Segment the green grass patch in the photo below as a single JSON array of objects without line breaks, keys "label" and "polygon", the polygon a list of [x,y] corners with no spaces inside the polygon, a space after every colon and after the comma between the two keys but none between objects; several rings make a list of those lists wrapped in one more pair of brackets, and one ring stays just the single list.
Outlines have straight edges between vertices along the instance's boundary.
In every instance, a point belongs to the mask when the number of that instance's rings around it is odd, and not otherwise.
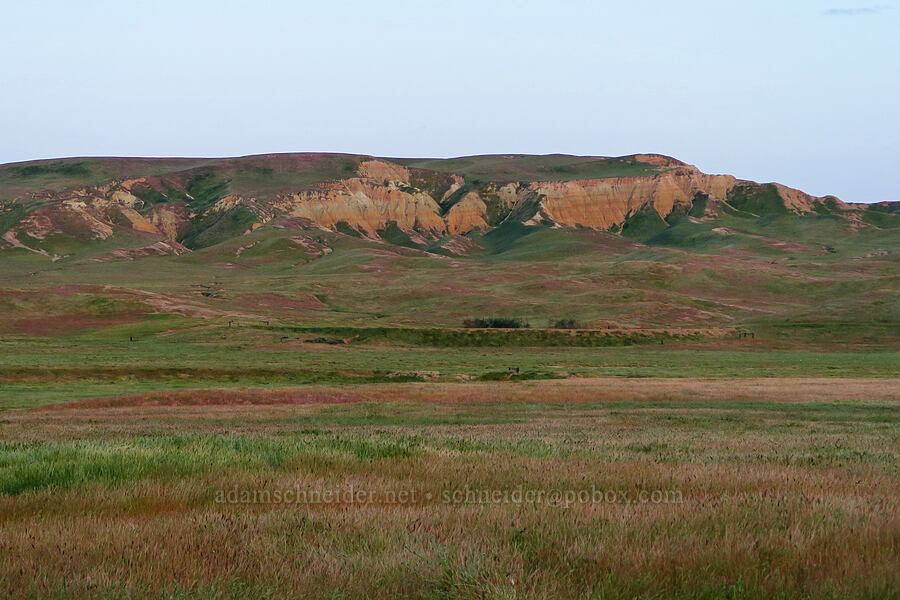
[{"label": "green grass patch", "polygon": [[737,185],[728,192],[727,201],[735,209],[758,216],[770,215],[789,214],[789,210],[786,207],[776,185],[772,184],[762,184],[749,183]]}]

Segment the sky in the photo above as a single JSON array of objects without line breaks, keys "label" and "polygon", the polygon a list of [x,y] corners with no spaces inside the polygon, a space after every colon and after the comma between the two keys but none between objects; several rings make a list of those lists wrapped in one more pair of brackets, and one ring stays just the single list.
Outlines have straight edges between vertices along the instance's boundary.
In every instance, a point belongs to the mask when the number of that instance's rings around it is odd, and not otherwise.
[{"label": "sky", "polygon": [[816,195],[834,194],[851,203],[900,199],[897,175],[900,145],[900,6],[845,0],[667,1],[489,0],[281,1],[2,1],[4,23],[0,44],[0,163],[67,156],[232,156],[276,152],[329,151],[404,157],[436,157],[504,153],[615,155],[654,152],[674,156],[709,172],[766,182],[777,181]]}]

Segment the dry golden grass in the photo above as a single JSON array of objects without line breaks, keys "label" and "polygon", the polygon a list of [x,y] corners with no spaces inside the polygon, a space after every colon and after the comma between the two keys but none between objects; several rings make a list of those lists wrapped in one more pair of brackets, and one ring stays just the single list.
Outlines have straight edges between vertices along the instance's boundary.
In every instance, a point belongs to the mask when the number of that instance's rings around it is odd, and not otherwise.
[{"label": "dry golden grass", "polygon": [[286,388],[261,388],[186,390],[168,390],[106,398],[83,400],[44,406],[44,410],[58,410],[67,411],[84,408],[115,408],[131,406],[238,405],[295,404],[325,404],[366,401],[379,402],[398,401],[440,403],[462,403],[492,401],[548,402],[589,402],[681,399],[702,400],[757,400],[809,402],[841,400],[877,400],[900,399],[897,379],[834,378],[737,378],[733,379],[592,377],[524,382],[517,385],[499,385],[495,382],[379,384],[375,385],[313,386]]},{"label": "dry golden grass", "polygon": [[[52,409],[5,413],[0,427],[0,521],[0,595],[11,597],[176,597],[691,598],[895,598],[900,591],[900,439],[897,381],[809,380],[749,380],[733,381],[604,379],[508,384],[420,384],[276,391],[277,404],[260,405],[263,391],[191,392],[74,403]],[[340,494],[351,488],[373,494],[366,502],[274,503],[218,503],[217,493],[332,490]],[[446,494],[464,490],[613,492],[612,500],[459,503]],[[641,492],[665,491],[666,501],[639,502]],[[406,502],[391,502],[391,494],[404,490],[414,495]]]}]

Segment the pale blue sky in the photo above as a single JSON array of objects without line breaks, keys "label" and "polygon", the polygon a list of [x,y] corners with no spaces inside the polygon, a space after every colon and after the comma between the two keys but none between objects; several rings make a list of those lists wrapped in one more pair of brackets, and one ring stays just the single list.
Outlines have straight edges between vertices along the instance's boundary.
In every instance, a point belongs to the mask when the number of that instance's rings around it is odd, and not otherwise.
[{"label": "pale blue sky", "polygon": [[684,1],[403,1],[367,2],[344,0],[310,3],[282,1],[3,1],[3,35],[0,39],[0,162],[77,155],[166,156],[226,156],[289,151],[337,151],[389,156],[452,156],[485,153],[562,153],[608,155],[654,152],[672,155],[709,171],[763,181],[779,181],[819,195],[835,194],[848,201],[900,199],[897,174],[900,146],[900,6],[843,0]]}]

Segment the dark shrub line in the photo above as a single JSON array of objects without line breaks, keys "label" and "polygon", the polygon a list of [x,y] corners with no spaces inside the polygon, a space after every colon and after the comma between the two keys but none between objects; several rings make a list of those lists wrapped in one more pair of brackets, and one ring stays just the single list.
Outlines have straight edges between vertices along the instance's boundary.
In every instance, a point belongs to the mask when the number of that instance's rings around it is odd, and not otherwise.
[{"label": "dark shrub line", "polygon": [[466,328],[485,328],[510,329],[529,328],[530,324],[524,320],[516,318],[494,317],[477,317],[463,320],[463,326]]}]

